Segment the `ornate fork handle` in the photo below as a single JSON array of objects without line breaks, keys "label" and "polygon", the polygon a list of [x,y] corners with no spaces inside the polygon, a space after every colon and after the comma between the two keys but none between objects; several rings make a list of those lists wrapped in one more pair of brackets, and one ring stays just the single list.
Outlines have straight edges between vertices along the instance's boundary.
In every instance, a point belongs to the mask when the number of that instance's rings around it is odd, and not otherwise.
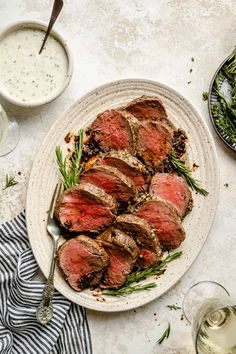
[{"label": "ornate fork handle", "polygon": [[49,322],[53,315],[52,299],[54,291],[54,284],[53,286],[54,280],[55,259],[55,255],[57,248],[58,241],[59,237],[55,238],[52,239],[54,239],[53,246],[53,252],[50,270],[49,276],[45,285],[42,296],[42,299],[36,312],[36,317],[39,323],[46,324]]}]

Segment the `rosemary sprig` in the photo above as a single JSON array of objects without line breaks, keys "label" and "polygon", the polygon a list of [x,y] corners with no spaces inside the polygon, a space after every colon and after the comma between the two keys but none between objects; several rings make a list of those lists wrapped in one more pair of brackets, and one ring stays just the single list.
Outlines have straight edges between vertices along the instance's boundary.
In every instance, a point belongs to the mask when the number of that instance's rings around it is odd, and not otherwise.
[{"label": "rosemary sprig", "polygon": [[167,305],[167,307],[171,310],[178,310],[182,308],[178,306],[177,306],[173,304],[174,305]]},{"label": "rosemary sprig", "polygon": [[176,154],[175,152],[172,152],[169,157],[170,157],[170,160],[173,166],[179,174],[181,176],[185,179],[187,183],[190,187],[191,189],[196,191],[196,192],[201,194],[205,196],[209,194],[206,190],[201,187],[200,181],[196,180],[192,175],[192,172],[189,167],[185,165],[185,162],[180,159]]},{"label": "rosemary sprig", "polygon": [[137,282],[136,283],[146,279],[150,276],[153,275],[158,275],[162,274],[165,270],[165,266],[170,262],[178,258],[182,255],[182,251],[178,252],[176,252],[172,254],[170,254],[163,260],[159,262],[159,264],[147,269],[140,269],[134,272],[128,276],[124,285],[120,289],[116,289],[106,290],[102,293],[105,295],[118,296],[122,296],[127,295],[133,292],[147,290],[156,286],[158,284],[154,283],[150,283],[142,285],[130,285],[135,282]]},{"label": "rosemary sprig", "polygon": [[148,277],[152,275],[159,275],[161,274],[166,270],[164,269],[168,263],[178,258],[182,255],[182,251],[179,252],[176,252],[167,256],[167,257],[158,263],[158,264],[146,269],[140,269],[132,273],[128,276],[126,280],[125,285],[127,285],[134,282],[139,282],[146,279]]},{"label": "rosemary sprig", "polygon": [[[212,114],[215,124],[220,132],[223,136],[227,136],[227,140],[228,140],[232,143],[236,143],[236,82],[235,78],[236,74],[236,50],[234,50],[231,56],[217,75],[215,79],[213,87],[213,91],[218,98],[218,102],[211,105],[211,110]],[[228,100],[225,95],[221,90],[222,83],[226,80],[231,88],[231,96]]]},{"label": "rosemary sprig", "polygon": [[75,143],[75,150],[71,158],[68,160],[65,158],[63,158],[62,151],[60,146],[57,146],[55,151],[56,153],[57,163],[59,167],[59,170],[62,176],[64,185],[66,189],[70,188],[77,184],[82,170],[81,160],[83,149],[83,136],[84,132],[83,129],[80,129],[79,134],[79,143]]},{"label": "rosemary sprig", "polygon": [[159,341],[157,341],[159,345],[166,339],[168,338],[170,334],[170,331],[171,327],[169,322],[168,325],[166,329],[162,335],[158,340]]},{"label": "rosemary sprig", "polygon": [[147,290],[147,291],[157,286],[157,284],[153,282],[151,283],[150,283],[142,285],[135,285],[131,286],[129,285],[121,287],[123,288],[118,289],[114,289],[106,290],[106,291],[102,293],[106,295],[117,296],[124,296],[132,293],[135,292]]},{"label": "rosemary sprig", "polygon": [[15,180],[15,177],[9,176],[8,177],[8,173],[5,178],[5,185],[3,189],[1,190],[4,190],[8,188],[17,184],[19,183]]}]

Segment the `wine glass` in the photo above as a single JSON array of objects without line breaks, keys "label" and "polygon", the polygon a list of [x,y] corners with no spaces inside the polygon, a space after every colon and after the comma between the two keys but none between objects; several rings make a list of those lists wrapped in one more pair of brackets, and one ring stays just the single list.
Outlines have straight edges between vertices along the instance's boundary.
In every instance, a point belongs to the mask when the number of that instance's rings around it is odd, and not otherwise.
[{"label": "wine glass", "polygon": [[187,320],[192,326],[192,333],[195,349],[197,354],[236,354],[236,301],[231,298],[227,290],[223,286],[216,282],[212,281],[202,281],[192,286],[187,292],[184,298],[183,305],[183,313]]},{"label": "wine glass", "polygon": [[15,118],[8,116],[2,106],[0,104],[0,156],[3,156],[9,154],[16,146],[19,140],[19,135],[20,137],[19,130],[19,126]]}]

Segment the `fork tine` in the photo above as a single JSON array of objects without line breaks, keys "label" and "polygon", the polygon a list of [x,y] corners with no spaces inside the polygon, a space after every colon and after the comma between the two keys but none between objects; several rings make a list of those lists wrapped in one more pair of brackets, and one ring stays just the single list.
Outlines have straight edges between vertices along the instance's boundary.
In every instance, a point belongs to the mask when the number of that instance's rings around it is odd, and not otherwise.
[{"label": "fork tine", "polygon": [[59,192],[58,197],[64,190],[64,186],[62,182],[60,182],[59,185]]},{"label": "fork tine", "polygon": [[56,204],[58,198],[62,192],[64,188],[63,184],[61,182],[57,184],[56,192],[54,196],[53,194],[53,202],[51,212],[50,210],[51,218],[55,217],[54,216],[54,212]]},{"label": "fork tine", "polygon": [[48,223],[50,219],[54,217],[54,211],[57,199],[58,199],[59,195],[63,192],[64,188],[64,185],[60,182],[61,183],[57,183],[54,190],[50,205],[48,213]]},{"label": "fork tine", "polygon": [[54,204],[55,198],[57,194],[58,187],[58,183],[57,183],[54,190],[50,205],[48,213],[48,221],[51,217],[53,216],[51,216]]}]

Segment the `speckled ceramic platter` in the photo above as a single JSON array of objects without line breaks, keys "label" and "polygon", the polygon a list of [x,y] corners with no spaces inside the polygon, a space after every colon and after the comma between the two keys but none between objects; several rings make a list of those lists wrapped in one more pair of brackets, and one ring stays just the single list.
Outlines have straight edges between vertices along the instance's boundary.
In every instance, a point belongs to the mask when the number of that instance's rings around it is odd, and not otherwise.
[{"label": "speckled ceramic platter", "polygon": [[67,284],[58,268],[55,273],[55,286],[57,290],[70,300],[87,308],[102,311],[112,312],[128,310],[145,304],[161,296],[177,282],[189,268],[196,258],[206,239],[213,221],[218,199],[219,183],[216,153],[213,141],[209,131],[203,120],[189,102],[174,90],[164,85],[151,81],[130,79],[113,82],[97,88],[81,98],[54,124],[44,141],[33,166],[28,187],[26,212],[29,238],[34,255],[44,275],[48,276],[52,249],[51,240],[46,231],[46,224],[47,212],[55,185],[59,178],[59,174],[55,159],[55,147],[63,142],[67,131],[78,131],[79,128],[88,126],[98,113],[106,109],[122,106],[137,97],[144,95],[156,95],[162,99],[170,119],[176,127],[181,127],[186,131],[189,137],[189,145],[187,155],[187,159],[190,166],[195,162],[199,167],[194,174],[202,183],[204,187],[210,194],[206,197],[193,193],[194,203],[194,209],[184,220],[183,225],[186,231],[187,237],[179,249],[183,251],[182,257],[169,264],[166,272],[157,279],[150,278],[144,282],[157,281],[157,286],[149,291],[145,291],[134,293],[125,297],[115,297],[105,296],[105,301],[97,301],[90,290],[86,290],[80,293],[76,292]]}]

